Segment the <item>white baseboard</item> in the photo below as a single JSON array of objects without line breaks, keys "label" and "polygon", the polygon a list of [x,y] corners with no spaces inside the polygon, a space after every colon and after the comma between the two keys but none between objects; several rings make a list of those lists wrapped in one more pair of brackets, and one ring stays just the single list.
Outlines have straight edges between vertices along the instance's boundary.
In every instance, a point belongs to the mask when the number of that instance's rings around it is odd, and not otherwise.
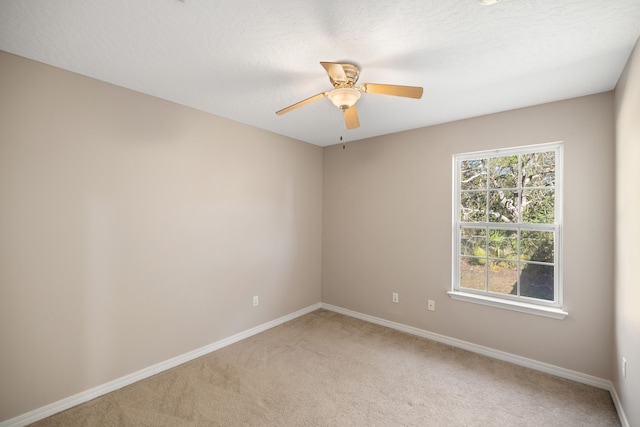
[{"label": "white baseboard", "polygon": [[404,332],[456,347],[528,368],[609,391],[623,427],[629,427],[621,402],[611,381],[531,359],[453,338],[431,332],[384,319],[328,304],[322,302],[321,307],[325,309]]},{"label": "white baseboard", "polygon": [[290,314],[239,333],[208,345],[159,363],[122,377],[37,409],[0,423],[0,427],[22,427],[78,405],[126,386],[200,357],[272,328],[321,308],[321,304],[317,303]]},{"label": "white baseboard", "polygon": [[610,392],[611,396],[617,411],[622,427],[630,427],[630,424],[626,416],[621,403],[620,399],[616,390],[612,382]]}]

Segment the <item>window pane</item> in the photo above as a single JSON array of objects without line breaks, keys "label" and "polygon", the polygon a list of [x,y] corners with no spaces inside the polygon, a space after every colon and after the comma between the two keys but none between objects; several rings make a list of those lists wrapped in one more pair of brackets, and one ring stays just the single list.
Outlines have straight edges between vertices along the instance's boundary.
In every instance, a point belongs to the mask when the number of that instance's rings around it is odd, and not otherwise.
[{"label": "window pane", "polygon": [[513,262],[491,261],[489,263],[488,282],[488,288],[490,292],[493,292],[505,294],[516,294],[517,274],[518,274],[517,267],[517,263]]},{"label": "window pane", "polygon": [[462,190],[470,190],[485,189],[486,187],[487,172],[486,167],[486,159],[479,159],[475,160],[467,160],[461,162],[461,175],[460,177]]},{"label": "window pane", "polygon": [[555,186],[555,153],[551,151],[548,152],[524,154],[522,158],[523,187],[534,187]]},{"label": "window pane", "polygon": [[518,192],[510,190],[503,191],[489,191],[489,222],[495,222],[518,223]]},{"label": "window pane", "polygon": [[490,188],[516,188],[518,180],[518,155],[513,156],[499,157],[490,159],[490,177],[489,182]]},{"label": "window pane", "polygon": [[520,288],[521,296],[553,301],[554,297],[554,267],[552,266],[529,263],[522,263],[522,268],[520,276]]},{"label": "window pane", "polygon": [[536,231],[522,231],[521,236],[521,259],[525,260],[554,263],[554,232]]},{"label": "window pane", "polygon": [[554,216],[555,202],[555,191],[552,189],[547,190],[543,189],[535,189],[533,190],[527,190],[523,191],[522,202],[522,222],[529,223],[536,223],[553,224],[555,220]]},{"label": "window pane", "polygon": [[486,257],[486,229],[482,228],[462,228],[461,230],[460,251],[461,255],[469,255],[479,257]]},{"label": "window pane", "polygon": [[486,215],[487,197],[485,192],[463,192],[461,196],[460,220],[464,222],[486,222]]},{"label": "window pane", "polygon": [[489,257],[517,260],[518,254],[518,248],[517,231],[513,230],[491,229],[489,232]]},{"label": "window pane", "polygon": [[465,288],[486,291],[486,260],[484,259],[467,257],[461,257],[460,264],[460,287]]}]

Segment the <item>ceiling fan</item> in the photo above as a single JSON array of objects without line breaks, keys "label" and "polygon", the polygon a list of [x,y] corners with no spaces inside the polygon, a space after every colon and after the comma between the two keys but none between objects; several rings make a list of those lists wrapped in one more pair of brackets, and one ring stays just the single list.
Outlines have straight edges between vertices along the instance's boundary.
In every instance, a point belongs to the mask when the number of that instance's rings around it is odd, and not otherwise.
[{"label": "ceiling fan", "polygon": [[361,93],[369,93],[385,95],[389,95],[420,99],[423,93],[423,87],[391,85],[387,84],[365,83],[358,87],[355,86],[360,72],[357,66],[352,64],[345,64],[330,62],[319,62],[325,69],[334,88],[333,90],[322,92],[301,101],[276,112],[277,115],[282,115],[297,108],[323,98],[328,97],[334,105],[343,111],[347,129],[354,129],[360,126],[357,110],[355,105],[361,96]]}]

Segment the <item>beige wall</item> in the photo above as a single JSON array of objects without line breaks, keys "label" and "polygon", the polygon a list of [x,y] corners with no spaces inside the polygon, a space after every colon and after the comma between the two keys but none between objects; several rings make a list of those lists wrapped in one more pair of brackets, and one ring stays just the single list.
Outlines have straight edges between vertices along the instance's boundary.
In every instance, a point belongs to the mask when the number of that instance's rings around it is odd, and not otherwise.
[{"label": "beige wall", "polygon": [[[323,274],[322,300],[327,303],[606,379],[611,377],[613,333],[614,197],[614,139],[613,96],[610,92],[349,143],[344,151],[339,145],[325,148],[324,155]],[[565,141],[564,255],[564,308],[571,314],[563,321],[452,300],[445,293],[451,287],[452,171],[452,154],[464,152],[558,141]],[[427,311],[427,299],[436,300],[436,312]],[[391,292],[399,292],[400,304],[391,303]]]},{"label": "beige wall", "polygon": [[[638,42],[631,56],[615,91],[616,117],[616,217],[617,221],[616,246],[616,256],[615,345],[613,380],[630,426],[640,425],[640,407],[638,403],[640,395],[640,275],[638,269],[640,262],[640,183],[639,175],[640,155],[640,42]],[[622,378],[622,357],[627,359],[627,379]]]},{"label": "beige wall", "polygon": [[[0,52],[0,422],[293,312],[320,301],[322,170],[322,148],[290,139],[101,82]],[[260,295],[260,306],[252,307],[252,295]]]}]

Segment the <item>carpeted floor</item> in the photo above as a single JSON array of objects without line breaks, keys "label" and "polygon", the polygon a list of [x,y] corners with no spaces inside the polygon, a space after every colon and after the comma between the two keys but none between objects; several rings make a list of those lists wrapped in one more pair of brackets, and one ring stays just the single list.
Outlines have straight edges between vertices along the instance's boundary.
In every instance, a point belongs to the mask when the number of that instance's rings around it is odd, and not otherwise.
[{"label": "carpeted floor", "polygon": [[486,357],[325,310],[319,310],[155,376],[33,424],[39,426],[355,426],[620,426],[609,392]]}]

